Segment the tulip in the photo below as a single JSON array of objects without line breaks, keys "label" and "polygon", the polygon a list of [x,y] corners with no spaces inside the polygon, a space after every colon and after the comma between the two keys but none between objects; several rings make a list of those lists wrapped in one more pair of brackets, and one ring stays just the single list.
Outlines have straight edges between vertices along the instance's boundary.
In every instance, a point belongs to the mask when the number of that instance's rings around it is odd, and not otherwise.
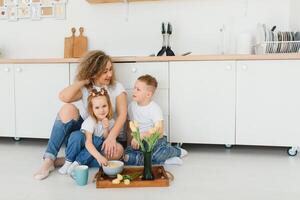
[{"label": "tulip", "polygon": [[130,121],[129,124],[130,128],[132,132],[137,132],[137,128],[135,124],[133,123],[135,122]]},{"label": "tulip", "polygon": [[149,128],[149,133],[152,134],[153,134],[157,131],[156,128],[151,128],[150,130]]},{"label": "tulip", "polygon": [[134,125],[137,127],[139,127],[139,125],[137,121],[133,121]]}]

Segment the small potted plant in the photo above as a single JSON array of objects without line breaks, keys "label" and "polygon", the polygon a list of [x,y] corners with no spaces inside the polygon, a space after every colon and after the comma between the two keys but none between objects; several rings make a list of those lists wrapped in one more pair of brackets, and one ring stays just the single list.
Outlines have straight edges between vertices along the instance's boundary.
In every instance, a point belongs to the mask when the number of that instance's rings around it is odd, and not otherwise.
[{"label": "small potted plant", "polygon": [[152,154],[154,147],[156,143],[160,137],[161,134],[159,132],[160,129],[159,124],[156,124],[155,127],[149,130],[150,134],[149,136],[141,137],[141,136],[138,123],[135,121],[130,121],[129,125],[132,132],[131,134],[133,137],[138,143],[141,151],[143,152],[144,160],[143,180],[153,180],[154,178],[152,171]]}]

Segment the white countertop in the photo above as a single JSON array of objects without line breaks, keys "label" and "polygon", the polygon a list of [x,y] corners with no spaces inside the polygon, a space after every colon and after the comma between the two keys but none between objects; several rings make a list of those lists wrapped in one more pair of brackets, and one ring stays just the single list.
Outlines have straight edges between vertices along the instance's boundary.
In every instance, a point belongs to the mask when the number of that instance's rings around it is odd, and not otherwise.
[{"label": "white countertop", "polygon": [[[113,62],[158,62],[181,61],[218,61],[235,60],[239,61],[244,60],[300,60],[300,53],[293,53],[289,54],[276,54],[254,55],[215,55],[199,55],[177,56],[162,56],[158,57],[154,56],[153,57],[149,56],[145,57],[141,56],[128,56],[112,57]],[[78,58],[42,58],[36,59],[0,59],[0,64],[21,64],[42,63],[76,63],[81,60]]]}]

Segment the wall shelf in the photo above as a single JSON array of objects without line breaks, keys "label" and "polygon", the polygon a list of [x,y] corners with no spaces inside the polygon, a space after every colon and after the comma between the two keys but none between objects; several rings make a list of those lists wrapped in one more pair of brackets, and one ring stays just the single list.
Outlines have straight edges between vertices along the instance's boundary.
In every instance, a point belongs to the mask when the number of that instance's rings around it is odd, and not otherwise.
[{"label": "wall shelf", "polygon": [[[101,3],[123,3],[126,1],[122,0],[88,0],[86,1],[92,4]],[[160,1],[158,0],[126,0],[129,2],[135,2],[150,1]]]}]

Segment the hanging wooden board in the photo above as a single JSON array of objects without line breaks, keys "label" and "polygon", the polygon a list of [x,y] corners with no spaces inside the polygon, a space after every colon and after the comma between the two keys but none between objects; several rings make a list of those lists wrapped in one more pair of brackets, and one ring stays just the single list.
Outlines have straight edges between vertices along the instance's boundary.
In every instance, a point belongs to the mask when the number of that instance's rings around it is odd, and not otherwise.
[{"label": "hanging wooden board", "polygon": [[[127,185],[122,182],[119,184],[113,184],[112,181],[115,178],[111,178],[104,174],[102,168],[98,171],[95,177],[96,179],[96,188],[116,188],[137,187],[168,187],[169,185],[169,178],[163,166],[154,166],[153,168],[152,166],[152,171],[155,178],[154,180],[143,180],[139,177],[131,181],[129,185]],[[127,168],[126,166],[121,174],[126,175],[135,173],[139,173],[142,174],[143,172],[143,167],[127,166]]]},{"label": "hanging wooden board", "polygon": [[71,37],[65,37],[64,46],[64,58],[72,58],[73,56],[74,46],[74,42],[76,29],[74,27],[71,29],[72,35]]},{"label": "hanging wooden board", "polygon": [[74,40],[73,57],[75,58],[79,58],[83,56],[87,51],[87,47],[88,43],[87,37],[83,36],[84,28],[82,27],[80,27],[79,32],[80,30],[80,34],[79,36],[75,36]]}]

